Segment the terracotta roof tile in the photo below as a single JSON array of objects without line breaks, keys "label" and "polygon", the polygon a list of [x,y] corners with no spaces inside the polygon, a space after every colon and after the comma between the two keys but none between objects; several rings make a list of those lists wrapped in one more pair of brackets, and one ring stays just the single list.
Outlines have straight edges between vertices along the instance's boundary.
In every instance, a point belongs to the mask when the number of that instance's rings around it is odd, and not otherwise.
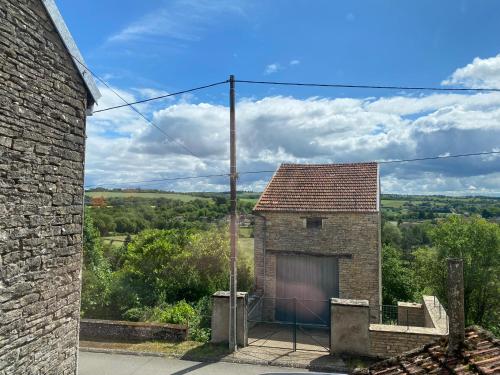
[{"label": "terracotta roof tile", "polygon": [[276,172],[261,196],[254,209],[256,211],[288,211],[339,212],[378,212],[378,163],[353,163],[351,164],[282,164]]},{"label": "terracotta roof tile", "polygon": [[458,355],[452,357],[448,356],[446,351],[447,339],[441,339],[436,342],[428,344],[421,348],[375,364],[367,369],[355,371],[355,374],[379,375],[400,374],[461,374],[465,375],[472,374],[500,374],[500,340],[496,339],[492,334],[478,327],[470,327],[466,330],[465,341],[462,350]]}]

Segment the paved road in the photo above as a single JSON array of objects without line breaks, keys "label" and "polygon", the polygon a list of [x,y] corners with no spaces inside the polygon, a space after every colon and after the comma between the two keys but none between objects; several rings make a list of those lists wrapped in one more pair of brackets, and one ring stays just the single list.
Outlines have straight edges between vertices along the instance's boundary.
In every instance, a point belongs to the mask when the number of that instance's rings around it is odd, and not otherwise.
[{"label": "paved road", "polygon": [[227,362],[209,363],[204,363],[167,358],[129,355],[111,354],[80,352],[79,361],[79,375],[183,375],[187,374],[192,375],[261,375],[284,374],[314,374],[303,369],[295,369],[266,366],[226,363]]}]

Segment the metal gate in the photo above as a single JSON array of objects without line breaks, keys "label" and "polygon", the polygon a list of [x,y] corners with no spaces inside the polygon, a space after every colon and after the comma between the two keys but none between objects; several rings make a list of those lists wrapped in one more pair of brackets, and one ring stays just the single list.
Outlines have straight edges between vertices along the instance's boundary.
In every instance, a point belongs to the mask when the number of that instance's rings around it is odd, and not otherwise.
[{"label": "metal gate", "polygon": [[249,344],[257,346],[277,347],[298,350],[329,351],[330,345],[330,298],[339,296],[339,273],[337,257],[310,255],[312,254],[279,254],[276,258],[276,298],[264,297],[254,297],[250,303],[248,312]]},{"label": "metal gate", "polygon": [[321,256],[299,255],[278,255],[276,266],[276,320],[288,322],[295,320],[302,324],[315,324],[324,325],[330,318],[329,303],[324,302],[339,295],[339,283],[338,258]]},{"label": "metal gate", "polygon": [[[315,310],[330,310],[330,300],[300,300],[296,298],[282,299],[284,298],[269,298],[261,297],[249,305],[248,320],[248,334],[250,346],[270,347],[284,349],[312,351],[320,351],[329,352],[330,344],[330,320],[316,314]],[[276,306],[287,307],[286,320],[281,320],[275,316]],[[315,323],[305,322],[304,320],[310,321],[313,316]]]}]

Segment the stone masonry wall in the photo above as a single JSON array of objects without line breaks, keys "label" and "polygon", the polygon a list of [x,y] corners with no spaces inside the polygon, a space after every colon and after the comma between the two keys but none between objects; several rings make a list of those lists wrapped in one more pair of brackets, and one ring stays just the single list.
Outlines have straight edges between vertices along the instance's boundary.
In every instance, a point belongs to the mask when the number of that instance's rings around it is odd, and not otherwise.
[{"label": "stone masonry wall", "polygon": [[370,325],[370,354],[378,357],[385,358],[399,355],[407,351],[415,349],[423,345],[431,342],[444,336],[438,333],[432,334],[429,333],[427,328],[414,327],[408,329],[408,327],[396,326]]},{"label": "stone masonry wall", "polygon": [[[412,309],[411,304],[403,303],[397,305],[411,308],[415,314],[420,314],[420,317],[414,316],[415,322],[423,325],[420,327],[409,325],[394,325],[370,324],[370,353],[375,356],[382,357],[389,357],[402,354],[406,351],[411,350],[437,339],[448,335],[448,318],[446,313],[438,299],[433,296],[423,296],[422,304],[415,304]],[[409,320],[413,319],[408,316]],[[415,307],[420,306],[420,308]]]},{"label": "stone masonry wall", "polygon": [[76,374],[82,242],[82,213],[86,94],[85,87],[40,0],[0,0],[0,374]]},{"label": "stone masonry wall", "polygon": [[424,310],[423,305],[419,303],[402,302],[398,302],[397,307],[398,325],[405,326],[425,327]]},{"label": "stone masonry wall", "polygon": [[[371,307],[381,303],[380,239],[379,234],[380,217],[378,213],[296,213],[266,212],[256,217],[254,233],[255,281],[256,289],[270,299],[275,298],[276,288],[276,254],[283,252],[297,252],[339,255],[339,282],[340,298],[368,299]],[[304,227],[303,221],[305,217],[324,217],[322,229],[308,229]],[[274,306],[271,300],[264,300],[264,315],[271,319]]]},{"label": "stone masonry wall", "polygon": [[188,333],[188,327],[184,325],[140,322],[119,321],[87,319],[82,319],[80,323],[79,337],[82,341],[86,339],[93,340],[105,340],[132,341],[149,341],[153,340],[168,341],[186,341]]}]

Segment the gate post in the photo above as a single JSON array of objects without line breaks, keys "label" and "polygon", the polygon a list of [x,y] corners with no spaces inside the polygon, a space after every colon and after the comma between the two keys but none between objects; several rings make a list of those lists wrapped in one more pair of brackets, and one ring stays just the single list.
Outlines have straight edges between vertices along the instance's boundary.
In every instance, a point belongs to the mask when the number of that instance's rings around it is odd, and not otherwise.
[{"label": "gate post", "polygon": [[[218,291],[212,295],[213,304],[211,324],[212,332],[211,342],[216,343],[227,343],[229,336],[229,303],[230,293],[227,291]],[[240,347],[244,347],[248,345],[248,335],[247,308],[248,294],[245,292],[237,292],[237,320],[236,318],[237,327],[236,333],[237,337],[237,345]]]},{"label": "gate post", "polygon": [[330,344],[330,354],[340,354],[344,353],[349,354],[368,355],[370,347],[369,327],[370,323],[370,312],[368,300],[359,300],[331,298],[331,327],[335,325],[334,329],[330,330],[331,339]]}]

